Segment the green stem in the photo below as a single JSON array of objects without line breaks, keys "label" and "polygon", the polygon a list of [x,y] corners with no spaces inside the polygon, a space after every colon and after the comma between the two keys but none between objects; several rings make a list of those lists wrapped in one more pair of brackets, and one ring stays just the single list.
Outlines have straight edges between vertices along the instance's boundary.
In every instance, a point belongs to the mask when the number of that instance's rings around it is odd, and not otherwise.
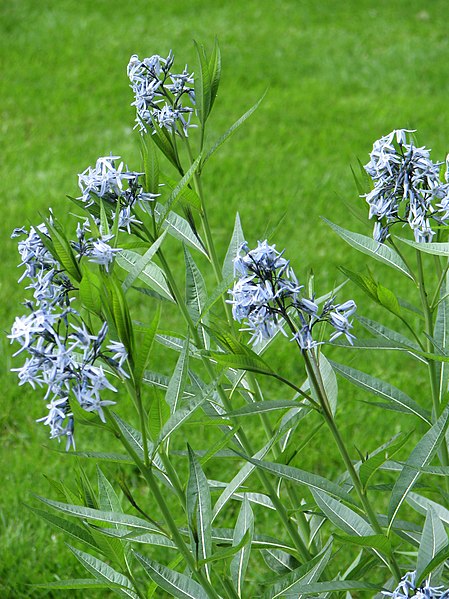
[{"label": "green stem", "polygon": [[[257,473],[287,530],[300,555],[307,561],[312,558],[304,542],[289,517],[285,507],[278,496],[269,478],[263,470],[257,469]],[[203,342],[191,318],[184,301],[180,294],[168,264],[163,255],[162,252],[158,252],[168,281],[176,301],[192,334],[193,341],[197,347],[203,348]],[[252,447],[244,432],[240,429],[235,435],[239,444],[248,455],[252,456],[256,453]],[[217,385],[217,391],[226,411],[232,412],[232,405],[224,390],[221,385]],[[206,356],[202,355],[201,360],[212,382],[215,378],[215,374],[212,366],[209,360]],[[232,418],[237,429],[238,427],[238,419]]]},{"label": "green stem", "polygon": [[[425,280],[421,254],[418,249],[416,250],[418,273],[418,284],[424,316],[425,330],[426,334],[426,348],[428,353],[431,354],[435,353],[434,347],[429,338],[433,336],[434,332],[433,314],[429,304],[425,284]],[[427,359],[428,370],[431,390],[433,408],[432,409],[432,421],[436,422],[440,413],[440,392],[437,377],[436,365],[435,361],[431,359]],[[439,457],[443,466],[449,466],[449,455],[446,441],[440,446]],[[446,481],[449,490],[449,480]]]},{"label": "green stem", "polygon": [[[376,534],[385,535],[377,519],[376,515],[366,494],[357,472],[350,457],[334,419],[324,386],[321,376],[316,358],[312,352],[310,352],[310,358],[308,351],[302,351],[307,373],[310,381],[311,387],[313,387],[320,402],[323,416],[332,434],[344,463],[350,476],[359,499],[372,526]],[[399,580],[401,576],[401,572],[394,557],[391,557],[391,561],[388,562],[392,574]]]},{"label": "green stem", "polygon": [[219,595],[214,589],[206,577],[197,567],[196,560],[187,546],[174,520],[169,507],[160,490],[151,468],[145,465],[124,436],[113,418],[111,418],[118,436],[144,477],[160,509],[173,540],[183,556],[186,563],[207,594],[212,599],[220,599]]}]

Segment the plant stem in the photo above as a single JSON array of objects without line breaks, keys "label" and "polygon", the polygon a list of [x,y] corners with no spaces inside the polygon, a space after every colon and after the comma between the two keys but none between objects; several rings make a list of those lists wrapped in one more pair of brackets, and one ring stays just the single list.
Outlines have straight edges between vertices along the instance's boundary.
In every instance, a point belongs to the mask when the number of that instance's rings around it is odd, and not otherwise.
[{"label": "plant stem", "polygon": [[171,512],[160,490],[151,468],[142,461],[124,436],[113,418],[110,419],[114,423],[114,427],[122,443],[132,458],[146,480],[163,516],[167,526],[176,545],[183,556],[187,565],[210,598],[211,599],[220,599],[220,597],[211,584],[201,571],[197,568],[196,561],[186,544],[174,520]]},{"label": "plant stem", "polygon": [[[385,535],[377,519],[377,517],[366,494],[357,472],[355,469],[334,419],[321,376],[316,358],[311,351],[309,356],[309,352],[305,350],[301,350],[305,363],[307,373],[309,377],[311,387],[313,387],[320,402],[323,416],[333,436],[341,456],[353,483],[354,487],[372,527],[376,534]],[[391,557],[391,561],[387,562],[393,575],[399,580],[401,577],[401,572],[394,557]]]}]

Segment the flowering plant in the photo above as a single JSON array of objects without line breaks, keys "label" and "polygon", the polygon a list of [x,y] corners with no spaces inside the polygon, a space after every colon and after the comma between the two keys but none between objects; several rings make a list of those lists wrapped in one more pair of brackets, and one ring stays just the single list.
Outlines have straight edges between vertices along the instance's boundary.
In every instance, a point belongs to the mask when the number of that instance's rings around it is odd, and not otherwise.
[{"label": "flowering plant", "polygon": [[[208,147],[206,128],[217,93],[222,67],[217,43],[210,54],[197,44],[199,75],[173,72],[174,56],[131,57],[128,67],[142,149],[142,169],[132,172],[118,156],[103,156],[79,175],[80,197],[70,199],[80,212],[72,235],[53,213],[40,225],[14,230],[30,297],[25,303],[28,313],[14,320],[10,337],[26,360],[17,370],[20,382],[42,390],[48,414],[38,419],[50,428],[50,438],[64,439],[67,453],[122,469],[119,492],[98,467],[97,488],[81,469],[78,493],[65,483],[57,486],[59,500],[39,498],[47,509],[31,508],[50,523],[65,531],[78,546],[68,546],[92,577],[44,583],[45,589],[102,588],[133,599],[160,595],[161,591],[178,598],[299,597],[446,597],[447,578],[444,568],[449,555],[448,510],[435,499],[447,497],[446,491],[432,481],[438,475],[447,478],[449,463],[446,433],[449,421],[447,361],[449,305],[447,221],[449,184],[440,180],[440,163],[431,163],[429,151],[415,146],[405,130],[396,131],[376,142],[366,170],[373,188],[360,190],[376,220],[373,238],[329,224],[349,244],[405,275],[416,288],[421,307],[402,301],[368,274],[342,269],[370,298],[394,314],[405,331],[395,331],[362,316],[353,299],[337,300],[338,288],[317,297],[311,275],[300,284],[287,257],[266,239],[250,250],[237,215],[226,255],[220,261],[209,221],[202,177],[208,162],[228,137],[255,111],[257,104]],[[369,453],[354,457],[336,421],[338,390],[336,373],[383,400],[383,406],[417,418],[426,431],[410,452],[407,448],[410,434],[400,433]],[[330,344],[351,350],[398,350],[428,368],[431,406],[414,400],[389,383],[324,357]],[[342,463],[338,475],[321,476],[293,465],[324,424]],[[283,334],[302,364],[296,380],[273,368],[265,355]],[[83,450],[83,426],[95,426],[112,451]],[[183,290],[170,256],[169,238],[182,245],[185,271]],[[393,237],[394,224],[411,225],[415,240]],[[436,270],[426,277],[422,254],[436,255]],[[161,328],[161,311],[179,325],[175,332]],[[249,422],[256,417],[267,437],[262,445]],[[263,389],[269,377],[276,391],[282,398],[269,399]],[[364,340],[354,333],[354,319],[373,336]],[[419,476],[426,475],[428,494],[416,493]],[[161,165],[171,165],[179,175],[177,180],[162,173]],[[268,517],[276,521],[274,537],[263,529]],[[206,444],[200,444],[205,425],[212,431]],[[416,252],[417,267],[410,266],[410,245]],[[416,324],[404,311],[417,313]],[[406,450],[406,460],[393,459]],[[137,485],[130,466],[139,472]],[[162,360],[165,372],[154,370]]]}]

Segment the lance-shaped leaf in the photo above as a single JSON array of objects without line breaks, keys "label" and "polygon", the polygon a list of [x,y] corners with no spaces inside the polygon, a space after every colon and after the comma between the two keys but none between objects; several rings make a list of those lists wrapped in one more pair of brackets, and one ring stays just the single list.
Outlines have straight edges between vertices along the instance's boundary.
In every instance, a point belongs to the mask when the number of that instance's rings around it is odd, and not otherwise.
[{"label": "lance-shaped leaf", "polygon": [[36,496],[39,500],[48,505],[56,510],[78,518],[108,523],[112,525],[116,524],[128,528],[141,530],[145,532],[160,533],[160,530],[149,522],[139,517],[117,512],[105,511],[87,507],[50,500],[42,497]]},{"label": "lance-shaped leaf", "polygon": [[[174,301],[169,288],[165,279],[165,276],[161,268],[154,263],[150,261],[146,265],[140,273],[139,272],[138,278],[149,287],[168,300]],[[123,249],[116,257],[116,262],[120,267],[129,272],[134,268],[136,264],[140,261],[142,257],[139,253],[129,250]]]},{"label": "lance-shaped leaf", "polygon": [[158,156],[153,139],[153,135],[148,135],[144,136],[141,136],[141,152],[145,176],[145,191],[155,194],[159,194],[159,175],[160,173]]},{"label": "lance-shaped leaf", "polygon": [[254,516],[249,501],[245,498],[242,504],[234,531],[233,542],[234,546],[239,544],[244,536],[249,532],[249,537],[244,545],[233,558],[230,565],[231,576],[236,590],[239,597],[242,597],[243,586],[250,555],[252,538],[254,531]]},{"label": "lance-shaped leaf", "polygon": [[134,283],[140,276],[150,263],[154,255],[156,254],[164,240],[167,233],[165,230],[160,237],[152,244],[144,254],[137,258],[132,268],[128,271],[128,275],[122,284],[123,291],[126,292]]},{"label": "lance-shaped leaf", "polygon": [[281,410],[305,407],[300,405],[298,401],[290,400],[267,400],[265,401],[255,402],[244,406],[235,410],[218,415],[216,417],[223,418],[247,416]]},{"label": "lance-shaped leaf", "polygon": [[[435,344],[444,351],[449,350],[449,298],[448,294],[449,290],[449,274],[447,274],[441,286],[440,295],[440,299],[434,329],[434,336]],[[449,375],[449,364],[445,362],[436,363],[435,368],[438,380],[439,396],[440,404],[443,400],[443,398],[448,389]]]},{"label": "lance-shaped leaf", "polygon": [[[256,468],[256,464],[247,461],[239,471],[228,484],[221,494],[214,506],[212,519],[213,521],[235,493]],[[272,437],[265,446],[254,455],[254,459],[260,459],[265,456],[275,441]]]},{"label": "lance-shaped leaf", "polygon": [[331,581],[327,581],[307,583],[298,583],[294,590],[293,594],[289,593],[284,595],[285,599],[296,599],[302,596],[314,596],[318,595],[322,597],[324,593],[329,593],[356,590],[368,590],[372,593],[375,591],[380,591],[382,587],[379,585],[356,580],[335,580]]},{"label": "lance-shaped leaf", "polygon": [[184,342],[183,347],[176,364],[175,369],[168,385],[167,391],[165,396],[165,400],[169,406],[171,414],[173,414],[177,411],[179,403],[183,396],[187,380],[187,376],[189,360],[189,352],[190,340],[188,335]]},{"label": "lance-shaped leaf", "polygon": [[426,515],[429,510],[432,510],[439,518],[443,522],[447,525],[449,525],[449,509],[432,500],[429,499],[414,492],[410,492],[407,497],[407,503],[416,510],[420,514]]},{"label": "lance-shaped leaf", "polygon": [[150,405],[148,416],[148,429],[153,442],[157,440],[161,431],[168,420],[170,416],[170,408],[162,395],[156,391]]},{"label": "lance-shaped leaf", "polygon": [[[416,576],[419,579],[422,573],[438,552],[448,545],[448,539],[444,525],[432,507],[429,507],[426,518],[417,557]],[[434,577],[438,578],[437,574],[433,572]]]},{"label": "lance-shaped leaf", "polygon": [[[338,388],[337,380],[333,368],[333,363],[326,359],[324,355],[320,353],[319,360],[319,370],[326,394],[332,412],[335,416],[337,406]],[[319,405],[319,400],[316,393],[316,391],[312,386],[311,391],[312,396],[317,402]]]},{"label": "lance-shaped leaf", "polygon": [[291,572],[278,578],[274,585],[264,594],[264,599],[275,599],[287,597],[299,597],[297,590],[298,585],[308,585],[316,581],[320,576],[330,559],[332,550],[332,542],[329,542],[325,547],[320,554],[316,556],[308,562],[300,566]]},{"label": "lance-shaped leaf", "polygon": [[139,349],[134,358],[134,380],[137,387],[141,385],[147,365],[148,365],[153,344],[159,323],[161,311],[159,303],[158,304],[151,323],[149,326],[142,327],[138,326],[135,327],[135,332],[137,343]]},{"label": "lance-shaped leaf", "polygon": [[400,237],[397,237],[400,241],[422,252],[434,255],[449,256],[449,243],[439,242],[420,243]]},{"label": "lance-shaped leaf", "polygon": [[373,535],[374,531],[369,523],[358,514],[348,507],[324,492],[316,489],[312,489],[312,493],[318,506],[332,523],[345,533],[362,537],[366,536]]},{"label": "lance-shaped leaf", "polygon": [[205,283],[202,275],[186,247],[184,247],[186,272],[186,302],[187,308],[192,319],[195,324],[199,322],[202,312],[207,300],[207,293]]},{"label": "lance-shaped leaf", "polygon": [[[199,251],[206,256],[208,256],[203,243],[192,229],[187,220],[172,211],[167,214],[164,221],[162,223],[162,228],[167,230],[169,234],[191,247]],[[157,218],[158,222],[161,220],[161,214],[163,210],[163,206],[161,204],[157,203],[154,209],[154,212]]]},{"label": "lance-shaped leaf", "polygon": [[[122,596],[134,599],[139,599],[130,580],[125,576],[118,572],[102,561],[92,556],[69,545],[70,549],[87,570],[93,574],[98,580],[112,583],[112,587],[115,592]],[[120,585],[121,588],[117,589],[115,585]]]},{"label": "lance-shaped leaf", "polygon": [[178,599],[210,599],[205,590],[195,581],[184,574],[179,573],[136,552],[133,552],[142,565],[148,575],[159,587]]},{"label": "lance-shaped leaf", "polygon": [[402,448],[409,438],[412,431],[407,434],[402,436],[398,439],[401,434],[397,435],[372,453],[367,459],[360,464],[359,471],[360,480],[365,490],[370,479],[386,461],[390,459]]},{"label": "lance-shaped leaf", "polygon": [[231,276],[234,276],[234,261],[237,256],[240,249],[245,240],[243,231],[241,225],[240,217],[238,211],[236,215],[233,232],[227,251],[223,264],[222,271],[223,278],[225,279]]},{"label": "lance-shaped leaf", "polygon": [[105,476],[99,467],[97,465],[98,491],[99,505],[99,509],[104,511],[123,512],[120,500],[111,484]]},{"label": "lance-shaped leaf", "polygon": [[[411,340],[407,337],[391,329],[376,321],[368,319],[359,315],[355,317],[359,323],[368,331],[377,337],[382,337],[392,342],[413,349],[420,350],[419,346],[416,342]],[[410,355],[427,364],[427,361],[411,350]]]},{"label": "lance-shaped leaf", "polygon": [[192,417],[196,411],[207,399],[208,395],[212,394],[214,387],[208,391],[202,392],[197,396],[191,399],[186,406],[181,407],[168,418],[161,430],[157,442],[158,445],[168,438],[179,428]]},{"label": "lance-shaped leaf", "polygon": [[386,264],[404,274],[413,280],[413,277],[405,263],[396,251],[387,245],[377,242],[371,238],[364,235],[352,232],[341,227],[331,222],[325,218],[323,219],[338,235],[350,245],[361,252],[370,256],[378,261]]},{"label": "lance-shaped leaf", "polygon": [[94,272],[87,267],[82,269],[82,278],[79,287],[79,297],[84,307],[91,312],[95,314],[100,314],[102,310],[101,291],[102,286],[100,277]]},{"label": "lance-shaped leaf", "polygon": [[32,584],[33,588],[41,588],[51,590],[76,590],[87,589],[91,590],[100,589],[121,589],[120,585],[110,582],[112,581],[104,582],[94,579],[69,579],[67,580],[62,580],[53,582]]},{"label": "lance-shaped leaf", "polygon": [[[210,557],[212,548],[211,525],[212,519],[211,496],[208,482],[199,462],[189,445],[188,448],[190,471],[186,492],[186,505],[190,531],[191,531],[194,544],[194,549],[197,555],[197,560],[206,560]],[[206,573],[209,571],[208,565],[205,565]]]},{"label": "lance-shaped leaf", "polygon": [[201,160],[201,153],[192,164],[188,170],[170,194],[169,198],[163,206],[157,218],[162,222],[166,219],[169,214],[176,204],[178,198],[180,198],[183,191],[188,185],[195,173]]},{"label": "lance-shaped leaf", "polygon": [[448,405],[431,429],[424,435],[412,451],[403,468],[392,490],[388,511],[388,515],[391,526],[402,504],[418,479],[420,475],[419,469],[429,464],[436,453],[445,436],[448,424],[449,414],[449,405]]},{"label": "lance-shaped leaf", "polygon": [[281,478],[285,478],[299,484],[307,486],[311,491],[315,490],[324,491],[332,496],[337,497],[349,503],[354,504],[353,498],[337,484],[323,477],[294,467],[281,464],[263,461],[249,457],[239,453],[243,457],[251,463]]},{"label": "lance-shaped leaf", "polygon": [[427,424],[430,424],[430,413],[403,392],[389,383],[358,370],[348,366],[331,361],[331,364],[335,371],[355,385],[381,398],[390,404],[399,411],[417,416]]},{"label": "lance-shaped leaf", "polygon": [[88,528],[75,523],[67,519],[55,515],[46,511],[27,505],[26,507],[34,513],[73,538],[86,544],[98,552],[98,546]]}]

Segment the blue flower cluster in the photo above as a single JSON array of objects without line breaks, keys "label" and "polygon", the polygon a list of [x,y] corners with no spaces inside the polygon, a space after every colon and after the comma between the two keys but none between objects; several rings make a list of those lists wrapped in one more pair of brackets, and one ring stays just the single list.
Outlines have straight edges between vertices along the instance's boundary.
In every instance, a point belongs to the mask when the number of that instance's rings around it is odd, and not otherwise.
[{"label": "blue flower cluster", "polygon": [[399,584],[395,590],[391,592],[384,591],[381,593],[394,599],[449,599],[449,590],[445,590],[441,587],[431,587],[427,580],[422,583],[419,587],[416,587],[416,572],[412,571],[407,573],[401,580]]},{"label": "blue flower cluster", "polygon": [[313,297],[309,298],[302,296],[303,286],[299,284],[288,260],[283,257],[283,252],[279,252],[266,241],[258,242],[257,248],[250,250],[246,243],[242,245],[234,262],[234,268],[237,279],[230,293],[233,298],[227,301],[232,305],[233,316],[236,321],[248,323],[247,329],[252,333],[251,342],[256,344],[272,337],[278,330],[285,334],[284,327],[287,323],[293,337],[302,350],[309,350],[320,344],[312,335],[313,328],[320,322],[327,322],[335,329],[330,338],[330,342],[343,334],[351,345],[354,337],[350,332],[353,323],[348,320],[357,308],[352,299],[342,304],[333,304],[333,297],[324,303],[321,309]]},{"label": "blue flower cluster", "polygon": [[[22,261],[20,266],[25,266],[25,271],[20,279],[29,278],[27,289],[33,289],[33,299],[25,303],[31,313],[15,318],[9,338],[21,344],[15,355],[25,351],[28,355],[22,367],[13,369],[18,372],[19,384],[29,383],[33,387],[46,387],[45,399],[48,414],[38,420],[50,427],[50,438],[67,437],[66,449],[74,444],[74,425],[70,401],[76,400],[83,409],[89,412],[96,412],[104,422],[103,407],[116,402],[100,398],[101,391],[108,390],[117,391],[105,375],[104,364],[121,376],[127,376],[123,366],[127,358],[126,350],[119,341],[106,344],[107,324],[103,324],[97,335],[92,335],[81,321],[79,313],[71,307],[70,291],[74,288],[61,266],[44,244],[42,238],[48,236],[48,229],[44,223],[35,228],[31,227],[29,232],[24,229],[14,230],[13,237],[26,236],[18,245]],[[96,260],[95,250],[90,255]]]},{"label": "blue flower cluster", "polygon": [[146,132],[147,128],[152,129],[155,123],[159,126],[167,129],[176,132],[178,123],[187,137],[189,127],[193,126],[190,121],[194,109],[195,99],[193,83],[193,74],[188,74],[187,65],[181,74],[175,74],[171,72],[174,60],[171,50],[166,60],[157,54],[142,60],[136,55],[132,55],[127,68],[127,72],[135,98],[135,100],[131,105],[135,106],[137,113],[136,122],[141,132]]},{"label": "blue flower cluster", "polygon": [[390,227],[396,223],[408,223],[414,233],[416,242],[431,242],[435,233],[431,227],[431,221],[441,225],[449,218],[449,178],[446,170],[446,184],[440,180],[440,168],[442,163],[434,163],[430,158],[430,151],[424,147],[416,147],[410,135],[413,131],[402,129],[393,131],[374,143],[369,162],[364,168],[373,181],[374,187],[372,191],[364,196],[370,207],[369,216],[376,219],[373,234],[374,239],[382,243],[388,238]]}]

